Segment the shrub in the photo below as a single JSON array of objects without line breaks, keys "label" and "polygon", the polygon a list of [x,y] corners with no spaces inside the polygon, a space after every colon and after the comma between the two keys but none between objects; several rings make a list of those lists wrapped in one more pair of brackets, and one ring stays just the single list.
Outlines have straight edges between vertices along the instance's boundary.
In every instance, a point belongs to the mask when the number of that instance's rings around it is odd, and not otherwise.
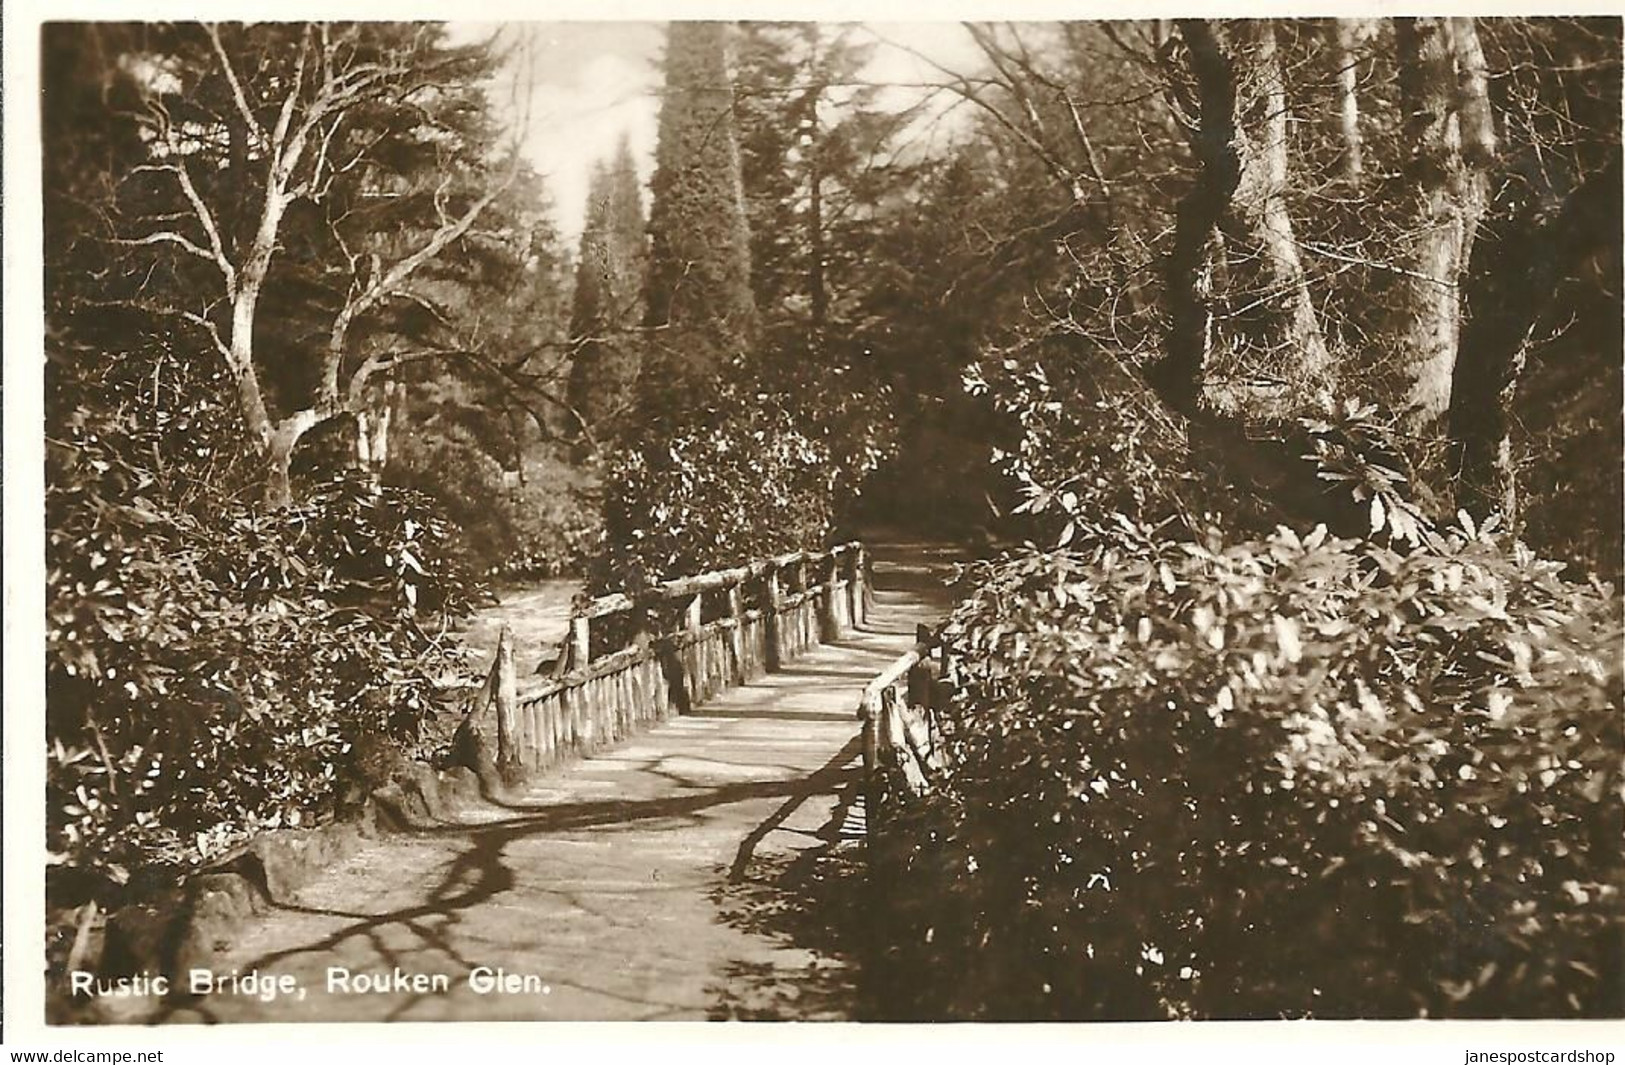
[{"label": "shrub", "polygon": [[978,587],[945,629],[956,694],[942,715],[953,764],[939,795],[905,810],[876,874],[895,903],[893,964],[943,974],[897,1004],[898,1014],[1001,1017],[1546,1016],[1617,1014],[1621,1000],[1621,627],[1618,603],[1603,590],[1563,582],[1557,566],[1464,521],[1405,554],[1370,542],[1288,531],[1237,543],[1217,533],[1162,540],[1150,528],[1120,517],[1107,525],[1081,523],[1070,548],[1019,553],[975,570]]},{"label": "shrub", "polygon": [[453,525],[456,554],[465,559],[470,569],[495,584],[583,574],[596,551],[602,525],[596,505],[587,498],[590,477],[552,455],[543,444],[512,448],[524,475],[515,481],[485,449],[456,432],[446,436],[443,431],[405,437],[395,451],[385,481],[424,493]]},{"label": "shrub", "polygon": [[825,543],[832,530],[836,476],[827,447],[801,430],[787,412],[776,405],[749,406],[676,432],[668,441],[620,454],[605,478],[606,553],[599,566],[597,582],[605,586],[615,579],[651,582]]},{"label": "shrub", "polygon": [[[1030,341],[968,366],[962,381],[967,395],[984,399],[1012,428],[1010,444],[992,449],[993,463],[1022,496],[1025,531],[1043,536],[1062,530],[1071,509],[1093,514],[1120,511],[1145,517],[1189,513],[1204,496],[1183,433],[1131,376],[1101,353],[1082,354],[1075,345],[1052,341]],[[1066,506],[1048,506],[1065,498]]]},{"label": "shrub", "polygon": [[458,652],[420,624],[421,619],[467,611],[469,582],[447,552],[451,531],[418,494],[341,479],[321,485],[299,507],[260,511],[217,493],[203,495],[192,510],[163,501],[147,472],[118,458],[88,433],[57,450],[48,496],[47,633],[48,847],[58,878],[69,870],[120,883],[138,864],[194,864],[258,830],[318,819],[376,779],[379,748],[412,751],[437,711],[436,682],[459,662]]}]

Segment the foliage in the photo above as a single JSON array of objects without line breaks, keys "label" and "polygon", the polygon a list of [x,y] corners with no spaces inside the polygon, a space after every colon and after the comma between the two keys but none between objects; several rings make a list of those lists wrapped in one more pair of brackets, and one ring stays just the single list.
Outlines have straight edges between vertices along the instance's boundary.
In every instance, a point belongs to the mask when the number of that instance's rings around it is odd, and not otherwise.
[{"label": "foliage", "polygon": [[509,584],[532,579],[581,575],[597,553],[602,521],[585,476],[540,446],[528,447],[516,470],[506,471],[460,433],[423,432],[401,442],[385,482],[418,490],[433,500],[437,511],[451,523],[455,554],[473,572],[494,584]]},{"label": "foliage", "polygon": [[605,551],[594,582],[602,586],[645,584],[825,543],[833,529],[836,470],[828,444],[807,434],[789,411],[763,393],[723,405],[731,414],[677,431],[664,446],[624,451],[605,476]]},{"label": "foliage", "polygon": [[[634,585],[790,550],[822,546],[849,511],[866,478],[895,447],[888,382],[853,351],[843,318],[840,343],[826,343],[830,290],[845,290],[825,267],[854,257],[832,251],[833,219],[820,213],[824,192],[846,196],[844,211],[860,198],[859,132],[874,125],[868,116],[821,129],[817,111],[833,79],[850,75],[859,53],[840,41],[826,43],[813,25],[746,24],[738,97],[721,88],[729,29],[718,24],[674,23],[670,29],[650,227],[652,238],[645,295],[648,327],[640,390],[641,442],[628,441],[605,473],[605,549],[594,583],[603,586]],[[768,330],[760,329],[756,295],[762,295]],[[777,56],[775,42],[794,46]]]},{"label": "foliage", "polygon": [[[1431,189],[1416,165],[1401,82],[1408,75],[1391,19],[1276,20],[1271,62],[1258,55],[1262,39],[1230,52],[1215,74],[1236,103],[1264,91],[1252,82],[1277,67],[1286,93],[1279,106],[1239,107],[1229,125],[1204,114],[1187,21],[978,25],[966,27],[987,63],[943,80],[979,120],[960,143],[921,171],[896,197],[910,209],[875,218],[879,265],[862,298],[876,313],[863,341],[920,392],[920,431],[938,410],[952,417],[952,382],[978,345],[1005,356],[1038,321],[1142,373],[1162,400],[1176,392],[1159,373],[1177,294],[1169,270],[1183,210],[1202,214],[1202,193],[1233,198],[1204,252],[1211,260],[1195,287],[1206,310],[1199,387],[1201,417],[1229,429],[1225,449],[1197,448],[1202,463],[1229,467],[1230,481],[1246,487],[1260,449],[1245,447],[1320,401],[1319,391],[1294,387],[1306,345],[1273,342],[1267,312],[1291,286],[1267,281],[1268,243],[1236,217],[1262,196],[1276,216],[1263,232],[1292,232],[1290,253],[1314,303],[1303,325],[1326,344],[1340,397],[1357,396],[1400,419],[1419,352],[1418,316],[1437,311],[1441,321],[1474,318],[1466,286],[1427,312],[1415,286],[1419,248],[1438,228],[1418,218],[1420,200],[1441,195],[1487,199],[1480,235],[1492,237],[1507,225],[1505,186],[1520,181],[1560,202],[1592,176],[1604,175],[1619,143],[1617,21],[1578,19],[1473,19],[1487,66],[1495,130],[1492,159],[1474,159],[1473,191]],[[1508,291],[1540,301],[1561,286],[1528,347],[1530,371],[1503,382],[1483,351],[1464,351],[1462,371],[1496,379],[1501,401],[1515,403],[1510,459],[1527,489],[1527,525],[1517,526],[1543,553],[1579,560],[1604,575],[1618,572],[1618,552],[1595,549],[1616,537],[1620,478],[1595,480],[1574,460],[1584,443],[1617,440],[1618,359],[1595,356],[1618,351],[1617,241],[1583,262],[1550,248],[1540,253],[1563,285],[1514,286]],[[1400,439],[1415,495],[1452,512],[1455,468],[1438,433],[1410,428]],[[1246,188],[1203,184],[1231,161],[1250,174]],[[1248,160],[1283,147],[1280,170],[1262,183]],[[1235,134],[1239,153],[1203,163],[1203,145]],[[1243,28],[1220,20],[1206,27],[1221,37]],[[1284,133],[1268,133],[1284,106],[1291,111]],[[1445,98],[1460,91],[1447,56]],[[997,426],[985,444],[1010,450]],[[909,450],[915,466],[931,461],[924,447]],[[1462,202],[1462,219],[1485,205]]]},{"label": "foliage", "polygon": [[[262,828],[323,818],[381,781],[397,758],[423,753],[436,718],[436,686],[460,656],[439,634],[472,593],[465,563],[484,561],[444,517],[461,471],[454,460],[417,479],[435,498],[356,474],[361,429],[369,418],[372,472],[387,459],[388,425],[423,451],[512,459],[513,415],[529,393],[491,386],[493,352],[527,386],[548,375],[514,339],[562,343],[567,289],[538,179],[522,169],[496,172],[497,125],[485,85],[500,57],[486,45],[457,46],[433,24],[73,24],[46,28],[47,321],[49,841],[60,887],[66,873],[119,881],[147,862],[189,865]],[[268,477],[267,428],[278,429],[281,472],[303,474],[299,506],[257,507]],[[395,468],[388,480],[412,481],[414,470]]]},{"label": "foliage", "polygon": [[1412,551],[1283,528],[1257,541],[1227,542],[1218,532],[1183,540],[1120,516],[1081,526],[1069,548],[1027,551],[975,569],[976,592],[956,611],[944,634],[956,695],[940,714],[953,758],[940,794],[906,812],[895,849],[878,872],[897,908],[899,962],[949,977],[920,989],[913,1011],[987,1017],[1557,1016],[1610,1014],[1621,999],[1620,719],[1620,605],[1606,592],[1563,582],[1556,566],[1466,520]]},{"label": "foliage", "polygon": [[1007,438],[992,449],[992,462],[1022,497],[1014,512],[1025,516],[1025,530],[1047,540],[1058,535],[1063,544],[1071,540],[1073,515],[1121,511],[1150,518],[1189,514],[1198,488],[1185,438],[1129,375],[1100,357],[1091,358],[1074,343],[1051,341],[1024,344],[971,363],[964,372],[965,392],[990,404],[1011,428]]},{"label": "foliage", "polygon": [[[260,828],[325,817],[431,741],[437,679],[459,662],[433,622],[466,608],[469,567],[491,577],[554,574],[593,556],[597,588],[640,584],[829,541],[879,463],[902,452],[875,521],[911,516],[941,536],[945,497],[968,527],[991,510],[1042,545],[970,571],[972,592],[947,629],[955,701],[940,709],[954,762],[941,787],[904,810],[876,854],[899,1015],[966,1017],[1602,1014],[1621,1002],[1620,606],[1487,525],[1435,523],[1459,478],[1435,429],[1405,415],[1426,348],[1491,384],[1484,401],[1514,430],[1498,457],[1525,482],[1525,536],[1618,579],[1619,484],[1620,389],[1618,240],[1525,249],[1558,284],[1495,286],[1529,313],[1496,364],[1461,325],[1491,320],[1451,260],[1517,245],[1518,187],[1559,207],[1613,166],[1620,138],[1617,19],[1423,20],[1423,37],[1453,51],[1425,68],[1388,20],[967,25],[985,66],[942,82],[975,121],[889,108],[850,26],[673,23],[647,247],[628,153],[595,180],[579,270],[557,243],[537,174],[497,163],[501,111],[486,96],[499,56],[427,24],[54,24],[45,28],[49,837],[57,870],[118,882],[144,861],[190,865]],[[581,504],[594,467],[566,469],[550,450],[573,408],[611,429],[602,526]],[[317,425],[303,451],[308,481],[299,507],[249,505],[295,444]],[[1338,376],[1336,403],[1296,385],[1311,339]],[[637,362],[640,441],[611,416]],[[365,442],[386,488],[346,475]]]},{"label": "foliage", "polygon": [[854,24],[746,22],[738,26],[734,108],[739,132],[742,181],[750,238],[752,288],[771,346],[820,357],[850,347],[861,297],[882,264],[873,260],[876,230],[883,227],[884,201],[904,191],[914,169],[897,161],[900,116],[879,105],[880,86],[864,83],[863,72],[875,52],[874,42],[862,43],[863,30]]},{"label": "foliage", "polygon": [[310,823],[379,781],[379,753],[398,743],[409,754],[438,710],[435,685],[460,657],[422,623],[467,611],[470,583],[448,551],[450,530],[418,494],[388,488],[376,493],[355,477],[328,482],[297,507],[266,511],[210,491],[180,507],[153,473],[120,453],[128,440],[114,428],[84,419],[52,445],[48,493],[47,630],[48,841],[53,865],[121,882],[142,862],[192,864],[263,828]]},{"label": "foliage", "polygon": [[612,441],[624,426],[634,402],[640,339],[631,332],[642,322],[642,285],[647,256],[645,228],[639,181],[628,140],[623,139],[613,164],[596,168],[589,190],[585,225],[581,237],[569,326],[572,350],[568,387],[568,402],[583,424],[572,427],[572,434],[584,431],[600,446]]},{"label": "foliage", "polygon": [[[1003,407],[1000,374],[1007,358],[1022,366],[1040,360],[1063,385],[1054,398],[1066,399],[1066,388],[1078,383],[1085,393],[1067,407],[1063,417],[1088,421],[1097,388],[1095,365],[1061,366],[1071,359],[1058,343],[1032,343],[1030,305],[1035,294],[1063,296],[1062,284],[1073,277],[1071,250],[1029,239],[1035,220],[1051,221],[1061,211],[1044,175],[1034,175],[996,151],[1001,135],[991,123],[945,159],[924,161],[893,176],[868,224],[867,242],[852,281],[851,360],[883,381],[898,400],[890,411],[897,424],[899,461],[879,474],[885,490],[870,501],[879,523],[913,523],[932,536],[993,525],[1014,503],[1006,483],[986,461],[993,448],[1010,452],[1025,422]],[[963,377],[979,361],[993,387],[991,403],[963,392]]]},{"label": "foliage", "polygon": [[524,206],[502,198],[515,187],[521,168],[495,166],[496,118],[485,89],[501,58],[486,44],[458,46],[435,24],[266,23],[225,25],[178,23],[138,27],[71,27],[54,33],[54,73],[45,103],[53,136],[74,137],[64,127],[74,111],[96,109],[63,75],[72,70],[118,90],[118,104],[104,90],[89,176],[69,182],[49,213],[50,243],[72,252],[53,257],[50,302],[56,324],[93,335],[105,315],[172,338],[176,357],[225,360],[234,382],[244,444],[259,455],[266,498],[286,503],[293,450],[311,429],[348,431],[360,461],[370,461],[367,422],[383,417],[396,367],[415,360],[467,355],[479,340],[480,320],[445,295],[462,287],[502,287],[500,276],[525,243]]},{"label": "foliage", "polygon": [[644,293],[649,342],[641,368],[640,407],[647,419],[675,422],[712,402],[711,384],[725,364],[752,351],[759,327],[750,285],[749,235],[743,204],[731,82],[727,70],[727,23],[678,21],[668,27],[665,75],[649,221],[651,241]]}]

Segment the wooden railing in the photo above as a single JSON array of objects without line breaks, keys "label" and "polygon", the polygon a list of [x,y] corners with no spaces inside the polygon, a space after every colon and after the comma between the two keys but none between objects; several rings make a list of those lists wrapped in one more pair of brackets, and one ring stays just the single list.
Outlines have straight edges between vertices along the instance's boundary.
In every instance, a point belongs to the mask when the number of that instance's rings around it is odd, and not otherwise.
[{"label": "wooden railing", "polygon": [[834,641],[868,616],[871,596],[864,545],[854,542],[816,553],[796,552],[726,570],[664,582],[634,595],[614,594],[589,601],[575,608],[552,677],[520,686],[513,675],[512,632],[504,626],[492,672],[470,709],[469,720],[474,727],[487,706],[496,708],[495,766],[508,780],[617,741],[675,714],[686,712],[728,688],[775,669],[819,643]]},{"label": "wooden railing", "polygon": [[865,827],[871,836],[882,826],[901,789],[915,796],[926,792],[946,768],[946,754],[936,711],[945,695],[943,651],[927,626],[920,627],[915,648],[904,654],[865,687],[857,714],[861,718],[865,780]]}]

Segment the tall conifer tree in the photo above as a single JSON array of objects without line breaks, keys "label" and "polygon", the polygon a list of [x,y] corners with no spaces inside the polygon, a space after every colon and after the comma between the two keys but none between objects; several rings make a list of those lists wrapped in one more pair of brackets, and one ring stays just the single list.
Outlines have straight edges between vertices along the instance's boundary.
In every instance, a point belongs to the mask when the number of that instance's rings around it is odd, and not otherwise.
[{"label": "tall conifer tree", "polygon": [[644,217],[639,181],[629,142],[623,138],[613,165],[597,167],[590,183],[586,221],[581,240],[571,317],[572,360],[567,395],[578,422],[572,429],[582,450],[608,442],[618,435],[620,422],[633,403],[641,351],[635,332],[642,316],[642,284],[647,255]]},{"label": "tall conifer tree", "polygon": [[641,376],[643,413],[651,423],[669,423],[705,407],[726,361],[747,354],[757,338],[758,321],[750,283],[749,233],[744,211],[732,87],[727,61],[727,24],[714,22],[673,22],[668,31],[665,80],[650,217],[650,259],[645,290],[645,320],[650,329]]}]

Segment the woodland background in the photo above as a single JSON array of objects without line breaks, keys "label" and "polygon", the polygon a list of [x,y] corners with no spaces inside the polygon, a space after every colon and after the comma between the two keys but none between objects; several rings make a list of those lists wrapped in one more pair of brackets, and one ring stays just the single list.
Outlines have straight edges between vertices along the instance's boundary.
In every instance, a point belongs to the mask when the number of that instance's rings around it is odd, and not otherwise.
[{"label": "woodland background", "polygon": [[[967,571],[945,637],[969,666],[950,712],[951,780],[910,814],[913,836],[873,859],[901,898],[872,971],[927,977],[893,981],[895,1017],[1619,1015],[1621,992],[1621,580],[1620,21],[1456,18],[969,24],[983,62],[937,76],[915,109],[897,109],[860,76],[873,35],[845,24],[673,23],[668,30],[656,171],[646,190],[626,148],[596,171],[581,240],[566,248],[511,132],[522,30],[468,46],[431,24],[48,24],[43,31],[49,873],[53,908],[129,899],[255,833],[340,815],[407,759],[443,760],[457,715],[458,621],[489,587],[560,573],[619,588],[880,527],[1022,545]],[[921,148],[920,117],[949,100],[966,119],[946,146]]]}]

